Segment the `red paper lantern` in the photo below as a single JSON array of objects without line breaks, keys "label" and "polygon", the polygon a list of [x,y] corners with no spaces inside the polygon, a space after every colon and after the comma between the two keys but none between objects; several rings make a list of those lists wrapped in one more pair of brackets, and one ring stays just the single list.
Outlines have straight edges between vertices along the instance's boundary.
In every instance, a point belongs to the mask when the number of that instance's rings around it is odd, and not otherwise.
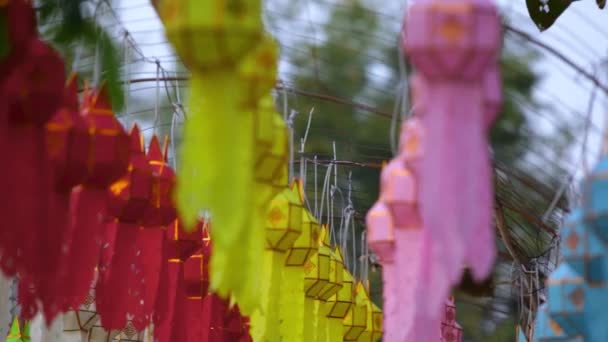
[{"label": "red paper lantern", "polygon": [[210,240],[207,229],[203,224],[203,239],[202,248],[185,261],[184,266],[184,281],[186,297],[186,315],[189,328],[187,333],[188,335],[188,342],[194,342],[203,341],[204,332],[202,323],[204,318],[203,315],[203,300],[208,295],[209,281],[209,274],[208,270],[210,254]]},{"label": "red paper lantern", "polygon": [[[106,234],[117,234],[113,237],[108,235],[105,248],[111,249],[111,256],[104,258],[109,265],[103,265],[100,269],[100,281],[97,286],[98,296],[98,310],[102,318],[102,326],[108,330],[116,330],[124,328],[127,323],[127,315],[134,315],[133,322],[146,322],[144,304],[144,281],[142,267],[143,262],[138,244],[140,229],[139,223],[149,208],[153,181],[152,169],[143,151],[142,139],[138,126],[134,125],[130,134],[131,161],[125,175],[110,186],[108,202],[108,214],[116,220],[106,225]],[[136,323],[138,330],[144,330]]]},{"label": "red paper lantern", "polygon": [[48,225],[38,231],[38,253],[40,260],[44,260],[45,271],[39,282],[41,299],[47,321],[52,321],[59,312],[60,308],[60,299],[56,288],[64,285],[57,281],[56,272],[60,269],[61,251],[68,248],[65,241],[68,230],[69,208],[70,196],[72,188],[82,183],[87,175],[86,165],[88,152],[92,142],[87,130],[86,122],[79,112],[77,78],[73,74],[68,80],[64,93],[62,106],[46,124],[46,154],[49,165],[49,176],[52,180],[52,188],[47,199],[48,205]]},{"label": "red paper lantern", "polygon": [[55,189],[61,192],[71,191],[72,188],[83,183],[87,176],[87,158],[89,151],[92,147],[92,138],[88,132],[88,127],[83,116],[80,116],[78,98],[78,83],[76,75],[74,73],[68,80],[64,93],[62,106],[49,121],[46,125],[46,141],[48,158],[54,171]]},{"label": "red paper lantern", "polygon": [[159,296],[167,296],[166,308],[159,304],[156,308],[157,312],[165,309],[163,318],[156,327],[155,333],[160,341],[186,341],[188,333],[186,333],[187,327],[185,323],[188,317],[187,314],[188,306],[186,284],[184,278],[184,262],[201,247],[203,239],[203,224],[201,221],[192,233],[185,233],[180,224],[179,220],[176,220],[167,231],[168,262],[167,277],[168,282],[167,293],[159,293]]},{"label": "red paper lantern", "polygon": [[168,226],[175,220],[177,215],[173,201],[173,193],[175,186],[175,174],[166,161],[168,142],[167,138],[162,151],[157,137],[153,136],[150,143],[147,158],[149,165],[152,170],[152,190],[148,207],[141,221],[143,227],[138,236],[137,244],[143,259],[147,261],[142,264],[142,278],[145,284],[143,300],[143,319],[134,319],[134,325],[138,328],[143,327],[151,320],[153,313],[155,322],[163,321],[166,310],[154,310],[159,305],[164,308],[169,303],[159,304],[167,299],[164,293],[168,292],[166,275],[169,267],[166,260],[170,258],[169,254],[171,246],[168,241],[165,232]]},{"label": "red paper lantern", "polygon": [[130,140],[131,160],[126,174],[116,182],[110,186],[110,195],[108,203],[108,215],[117,218],[120,222],[133,223],[137,223],[141,221],[148,210],[150,206],[150,200],[152,196],[152,189],[154,181],[152,170],[144,153],[142,137],[138,126],[134,125],[130,133]]},{"label": "red paper lantern", "polygon": [[128,136],[121,125],[116,119],[109,103],[107,91],[104,85],[96,92],[89,93],[86,97],[87,101],[83,103],[82,110],[88,125],[90,135],[92,136],[93,142],[92,148],[89,152],[88,167],[88,176],[85,182],[86,187],[105,190],[124,175],[130,162],[130,140]]},{"label": "red paper lantern", "polygon": [[51,118],[62,103],[62,94],[65,83],[65,73],[63,61],[57,52],[38,38],[34,38],[26,45],[27,49],[20,63],[14,67],[6,79],[5,87],[11,87],[6,89],[9,103],[9,118],[11,122],[22,124],[31,123],[41,126]]},{"label": "red paper lantern", "polygon": [[167,163],[168,138],[165,138],[162,153],[157,136],[153,136],[149,148],[148,155],[149,163],[152,168],[154,178],[152,198],[151,206],[144,218],[142,224],[147,227],[160,226],[166,226],[170,224],[175,220],[177,215],[173,198],[173,194],[176,184],[174,172]]},{"label": "red paper lantern", "polygon": [[109,187],[126,173],[130,159],[129,138],[120,124],[115,118],[108,102],[105,87],[95,92],[85,91],[85,99],[82,109],[92,144],[87,156],[87,176],[82,186],[74,190],[72,194],[72,219],[69,236],[66,240],[70,250],[64,255],[65,261],[59,275],[64,283],[63,289],[66,300],[62,309],[67,309],[78,306],[86,295],[93,278],[93,272],[99,255],[107,200],[107,192]]},{"label": "red paper lantern", "polygon": [[4,77],[15,65],[21,62],[27,48],[29,41],[36,36],[36,16],[31,1],[23,0],[13,0],[9,1],[4,1],[0,6],[0,18],[4,16],[9,40],[9,52],[5,59],[0,61],[0,79]]}]

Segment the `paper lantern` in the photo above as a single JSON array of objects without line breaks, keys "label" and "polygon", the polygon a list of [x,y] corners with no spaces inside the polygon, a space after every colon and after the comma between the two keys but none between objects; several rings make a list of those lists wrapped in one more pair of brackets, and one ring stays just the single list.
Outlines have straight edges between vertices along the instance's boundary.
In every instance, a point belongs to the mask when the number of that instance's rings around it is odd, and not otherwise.
[{"label": "paper lantern", "polygon": [[127,325],[127,316],[132,315],[136,321],[140,322],[146,314],[144,307],[145,302],[143,265],[140,248],[137,243],[140,232],[139,224],[150,208],[153,184],[154,179],[151,166],[149,165],[143,150],[142,138],[138,127],[134,125],[130,134],[130,146],[131,158],[128,169],[124,176],[110,186],[108,193],[108,214],[117,221],[106,224],[106,232],[114,231],[115,236],[109,241],[105,241],[104,247],[110,249],[109,265],[100,265],[100,280],[97,287],[99,311],[103,318],[102,325],[108,330],[119,330]]},{"label": "paper lantern", "polygon": [[0,6],[0,14],[6,18],[6,30],[8,39],[7,44],[9,50],[7,56],[0,60],[0,78],[4,78],[7,73],[11,72],[13,67],[23,61],[23,57],[27,50],[27,46],[31,40],[35,38],[37,29],[36,14],[31,2],[26,0],[5,1]]},{"label": "paper lantern", "polygon": [[82,108],[82,112],[88,125],[88,131],[93,142],[88,158],[88,169],[89,175],[85,181],[85,185],[92,188],[105,189],[111,185],[123,176],[130,162],[130,141],[122,126],[116,119],[108,101],[107,89],[103,86],[98,90],[87,94],[89,100],[83,103]]},{"label": "paper lantern", "polygon": [[[304,266],[311,257],[316,253],[317,253],[320,241],[320,225],[314,217],[306,209],[302,209],[301,233],[300,235],[289,250],[286,257],[285,266]],[[295,185],[302,196],[302,184],[300,180],[298,180]]]},{"label": "paper lantern", "polygon": [[298,194],[289,188],[284,190],[271,201],[268,211],[266,223],[266,234],[267,248],[281,252],[286,252],[291,248],[302,232],[302,213],[304,209]]},{"label": "paper lantern", "polygon": [[[166,289],[166,291],[159,291],[155,308],[155,312],[162,316],[160,320],[155,325],[156,329],[155,334],[160,341],[182,341],[187,339],[186,325],[188,309],[188,301],[187,286],[184,275],[184,262],[202,246],[203,242],[203,222],[197,225],[193,231],[189,233],[185,232],[181,223],[177,222],[167,229],[167,246],[168,250],[165,256],[168,258],[167,271],[168,279],[163,279],[160,281],[167,281],[167,287],[160,286],[161,289]],[[159,299],[160,296],[166,296],[166,299]]]},{"label": "paper lantern", "polygon": [[72,191],[71,208],[72,221],[66,242],[69,247],[62,257],[61,267],[58,277],[64,286],[60,289],[66,300],[63,304],[63,310],[78,306],[86,296],[94,274],[94,269],[99,256],[104,223],[105,213],[107,206],[107,191],[110,186],[124,175],[130,162],[129,138],[120,124],[115,118],[108,102],[106,91],[104,87],[96,91],[90,91],[86,89],[82,109],[90,138],[91,146],[87,155],[87,176],[82,186]]},{"label": "paper lantern", "polygon": [[260,99],[267,97],[275,85],[277,80],[278,45],[270,35],[264,35],[258,45],[242,61],[238,66],[238,72],[240,81],[239,85],[242,89],[243,98],[240,104],[243,108],[254,108],[258,107]]},{"label": "paper lantern", "polygon": [[318,252],[313,255],[306,263],[304,266],[305,274],[305,291],[307,297],[316,298],[322,293],[329,284],[330,272],[330,255],[331,251],[329,247],[324,245],[323,241],[328,234],[326,227],[321,227],[319,231],[319,241]]},{"label": "paper lantern", "polygon": [[167,237],[171,243],[169,250],[169,259],[178,259],[183,262],[184,262],[193,255],[196,251],[200,249],[203,243],[203,231],[206,224],[203,220],[199,221],[194,230],[190,231],[185,230],[181,221],[176,219],[167,229]]},{"label": "paper lantern", "polygon": [[54,175],[56,182],[56,189],[60,191],[70,191],[73,187],[83,183],[87,175],[88,150],[92,148],[92,138],[88,133],[88,127],[84,119],[80,114],[78,100],[78,84],[76,75],[74,73],[68,80],[64,92],[63,105],[46,124],[46,134],[47,154],[53,169],[55,170]]},{"label": "paper lantern", "polygon": [[[501,42],[500,22],[495,4],[488,0],[468,1],[427,0],[417,2],[408,8],[408,18],[405,22],[402,41],[410,59],[418,71],[422,87],[414,92],[421,97],[423,104],[423,111],[418,113],[424,125],[424,139],[432,143],[424,144],[425,157],[421,160],[419,173],[421,216],[434,241],[442,251],[444,263],[448,272],[446,289],[461,278],[461,264],[469,264],[474,279],[481,282],[490,274],[495,260],[495,242],[492,224],[493,204],[492,172],[488,147],[488,135],[490,123],[494,121],[500,98],[496,69]],[[466,248],[466,244],[474,244],[480,248]],[[466,210],[472,206],[476,207],[475,211]],[[434,305],[433,311],[438,311],[438,306]],[[466,161],[459,157],[466,154]]]},{"label": "paper lantern", "polygon": [[108,205],[108,214],[117,218],[120,222],[133,223],[138,223],[149,208],[151,202],[153,179],[152,169],[147,160],[143,150],[143,142],[138,125],[134,125],[131,130],[130,135],[131,145],[131,160],[126,174],[121,178],[110,186],[110,195]]},{"label": "paper lantern", "polygon": [[590,228],[598,238],[602,241],[604,246],[608,245],[608,206],[607,202],[608,194],[608,156],[603,156],[595,168],[587,178],[584,184],[584,200],[583,204],[584,218]]},{"label": "paper lantern", "polygon": [[[339,291],[343,288],[344,284],[344,268],[343,259],[340,250],[336,248],[335,250],[330,250],[330,256],[329,279],[327,284],[321,292],[318,297],[321,301],[327,301]],[[329,233],[325,238],[324,244],[321,248],[325,247],[329,247]]]},{"label": "paper lantern", "polygon": [[517,342],[540,341],[557,341],[561,340],[572,341],[584,341],[583,336],[567,336],[564,331],[557,322],[550,318],[547,307],[547,304],[543,304],[539,309],[536,316],[534,327],[530,335],[534,337],[529,339],[520,331]]},{"label": "paper lantern", "polygon": [[417,182],[412,172],[405,167],[405,161],[398,157],[394,159],[382,170],[381,177],[382,182],[381,187],[381,198],[390,212],[395,229],[411,229],[415,227],[419,227],[421,221],[418,209],[417,188]]},{"label": "paper lantern", "polygon": [[355,300],[343,321],[344,329],[344,341],[356,341],[366,329],[368,320],[368,305],[370,300],[365,288],[361,282],[356,284],[355,293]]},{"label": "paper lantern", "polygon": [[377,201],[371,208],[366,217],[366,222],[367,242],[371,249],[380,259],[383,264],[388,263],[392,263],[394,259],[395,242],[393,220],[389,210],[382,201]]},{"label": "paper lantern", "polygon": [[92,148],[92,142],[85,119],[81,116],[79,110],[77,77],[73,74],[67,81],[62,100],[62,105],[52,118],[45,124],[45,137],[46,157],[49,168],[48,173],[50,189],[45,200],[48,206],[47,226],[37,232],[37,247],[38,255],[43,256],[44,263],[42,269],[46,272],[37,272],[40,276],[38,281],[40,289],[40,298],[47,321],[52,321],[59,312],[62,299],[56,288],[63,287],[62,281],[57,278],[57,272],[60,268],[62,250],[67,248],[67,238],[69,234],[70,200],[72,189],[84,182],[88,174],[87,167],[89,149]]},{"label": "paper lantern", "polygon": [[157,137],[153,136],[150,142],[148,153],[149,164],[152,168],[154,181],[152,190],[151,205],[142,222],[142,226],[150,227],[166,226],[173,222],[177,215],[173,198],[173,194],[175,187],[175,173],[170,167],[167,162],[168,140],[169,139],[165,138],[162,151]]},{"label": "paper lantern", "polygon": [[419,72],[429,79],[436,79],[448,76],[453,78],[466,79],[479,79],[496,56],[496,51],[500,48],[501,36],[500,22],[495,5],[489,1],[452,1],[431,0],[415,2],[409,9],[410,14],[405,22],[404,28],[403,43],[406,51]]},{"label": "paper lantern", "polygon": [[262,37],[263,27],[260,14],[261,10],[261,2],[257,0],[224,1],[216,0],[203,2],[194,0],[159,0],[157,6],[159,14],[165,26],[168,38],[173,44],[185,65],[193,71],[205,71],[232,67],[254,48]]},{"label": "paper lantern", "polygon": [[288,132],[284,122],[275,109],[270,95],[261,99],[257,110],[253,112],[254,118],[254,143],[256,147],[255,164],[255,176],[258,181],[265,184],[269,184],[274,186],[276,181],[282,179],[281,174],[284,172],[288,157]]},{"label": "paper lantern", "polygon": [[353,278],[347,270],[343,268],[342,272],[343,274],[342,279],[342,287],[331,297],[327,300],[329,307],[327,317],[331,318],[335,318],[344,319],[354,302],[355,286]]},{"label": "paper lantern", "polygon": [[376,342],[382,338],[383,332],[383,314],[382,310],[377,307],[373,302],[369,301],[368,303],[367,322],[365,331],[361,334],[357,340],[359,342]]},{"label": "paper lantern", "polygon": [[10,101],[9,120],[18,123],[32,123],[38,125],[42,125],[52,117],[61,104],[63,91],[65,83],[65,74],[63,61],[57,52],[41,40],[34,38],[28,44],[24,60],[17,66],[5,82],[11,85],[11,89],[6,95]]},{"label": "paper lantern", "polygon": [[583,209],[577,208],[569,214],[560,233],[562,237],[562,253],[564,260],[578,275],[582,277],[591,284],[600,284],[605,282],[607,272],[604,251],[604,247],[601,239],[597,236],[596,231],[590,228],[583,216]]},{"label": "paper lantern", "polygon": [[200,249],[184,262],[184,279],[186,292],[188,299],[197,300],[202,300],[207,295],[209,287],[208,271],[210,252],[209,241],[207,237],[203,244],[203,248]]},{"label": "paper lantern", "polygon": [[26,320],[22,324],[17,317],[14,317],[9,333],[6,339],[6,342],[30,342],[30,322]]},{"label": "paper lantern", "polygon": [[419,165],[424,153],[424,148],[423,144],[424,140],[424,128],[421,120],[417,117],[411,117],[403,122],[401,129],[399,144],[399,154],[405,162],[408,168],[416,174],[419,172]]},{"label": "paper lantern", "polygon": [[566,263],[562,263],[558,267],[551,275],[547,281],[549,301],[548,308],[550,315],[568,335],[587,335],[585,324],[585,299],[587,289],[583,278],[578,274]]}]

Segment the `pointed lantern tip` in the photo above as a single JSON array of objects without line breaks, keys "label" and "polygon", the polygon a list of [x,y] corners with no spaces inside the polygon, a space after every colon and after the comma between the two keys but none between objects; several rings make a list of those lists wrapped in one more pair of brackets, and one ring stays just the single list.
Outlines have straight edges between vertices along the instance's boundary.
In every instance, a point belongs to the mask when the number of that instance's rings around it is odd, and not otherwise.
[{"label": "pointed lantern tip", "polygon": [[143,152],[143,137],[140,133],[140,131],[139,127],[136,122],[132,127],[129,134],[131,143],[131,147],[132,151],[141,152]]},{"label": "pointed lantern tip", "polygon": [[105,82],[103,82],[99,87],[95,93],[94,98],[94,106],[99,109],[111,109],[111,105],[108,91],[107,86]]},{"label": "pointed lantern tip", "polygon": [[147,156],[148,156],[150,160],[157,161],[163,161],[163,155],[161,151],[160,144],[157,136],[155,135],[154,135],[151,140],[149,146],[149,148]]}]

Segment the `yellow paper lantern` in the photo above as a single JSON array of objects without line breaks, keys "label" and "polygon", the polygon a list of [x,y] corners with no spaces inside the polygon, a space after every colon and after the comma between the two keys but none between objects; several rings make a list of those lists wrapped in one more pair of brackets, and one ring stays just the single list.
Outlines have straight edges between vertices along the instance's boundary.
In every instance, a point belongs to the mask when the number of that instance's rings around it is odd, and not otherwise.
[{"label": "yellow paper lantern", "polygon": [[259,44],[239,63],[237,73],[238,71],[239,84],[242,89],[243,96],[240,100],[239,105],[244,108],[255,108],[259,105],[259,101],[265,96],[268,96],[275,85],[277,80],[278,50],[277,44],[272,37],[265,34]]},{"label": "yellow paper lantern", "polygon": [[291,248],[302,232],[302,213],[304,209],[298,194],[298,190],[294,190],[293,186],[284,190],[273,199],[270,204],[266,220],[266,236],[267,248],[281,252],[286,252]]},{"label": "yellow paper lantern", "polygon": [[376,342],[381,339],[383,332],[383,314],[381,310],[370,300],[368,303],[368,316],[367,314],[368,321],[366,329],[363,334],[359,337],[358,342]]},{"label": "yellow paper lantern", "polygon": [[368,311],[369,297],[365,288],[361,282],[358,282],[356,286],[355,295],[355,303],[351,307],[343,322],[344,328],[344,341],[356,341],[367,328],[368,317]]},{"label": "yellow paper lantern", "polygon": [[304,266],[305,274],[305,288],[306,296],[312,298],[318,298],[321,293],[329,284],[330,258],[330,253],[331,251],[329,247],[324,245],[323,241],[328,234],[326,227],[322,226],[320,229],[318,252],[309,259]]},{"label": "yellow paper lantern", "polygon": [[167,35],[186,66],[194,71],[232,68],[258,44],[263,34],[263,25],[261,15],[261,0],[154,0],[157,4],[159,15],[165,26]]},{"label": "yellow paper lantern", "polygon": [[[343,259],[340,251],[337,247],[334,251],[330,249],[330,261],[329,278],[328,283],[323,290],[319,295],[319,300],[327,301],[333,296],[341,290],[344,285],[343,279],[344,269]],[[324,245],[327,247],[329,243],[329,238],[327,235]]]},{"label": "yellow paper lantern", "polygon": [[[319,247],[320,229],[320,225],[308,210],[304,209],[302,212],[302,232],[289,251],[286,258],[285,265],[290,267],[299,266],[304,266],[313,255],[317,253]],[[303,201],[303,186],[301,180],[296,180],[294,185],[300,196],[301,201]]]},{"label": "yellow paper lantern", "polygon": [[288,131],[286,126],[279,114],[275,112],[274,105],[270,94],[261,99],[257,110],[253,112],[254,120],[254,152],[255,174],[256,183],[260,185],[260,200],[258,203],[265,205],[283,189],[287,183],[286,179],[287,175],[287,164],[289,151],[288,142]]},{"label": "yellow paper lantern", "polygon": [[337,293],[327,300],[328,308],[327,316],[330,318],[335,318],[344,319],[347,315],[354,301],[354,281],[352,276],[344,267],[342,271],[343,275],[342,286]]}]

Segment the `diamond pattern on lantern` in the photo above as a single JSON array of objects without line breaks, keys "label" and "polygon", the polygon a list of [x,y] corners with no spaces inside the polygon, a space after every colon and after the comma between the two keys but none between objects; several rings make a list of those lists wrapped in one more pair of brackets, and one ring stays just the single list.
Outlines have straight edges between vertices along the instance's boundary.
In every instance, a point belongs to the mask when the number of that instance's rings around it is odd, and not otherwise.
[{"label": "diamond pattern on lantern", "polygon": [[570,234],[566,240],[566,245],[571,249],[576,249],[579,243],[579,238],[577,234],[573,232],[573,233]]},{"label": "diamond pattern on lantern", "polygon": [[264,35],[258,45],[240,63],[238,69],[240,85],[245,87],[243,93],[245,97],[240,105],[246,108],[256,108],[261,98],[265,96],[270,97],[268,94],[275,84],[277,79],[276,68],[278,57],[278,51],[277,44],[272,37],[268,35]]},{"label": "diamond pattern on lantern", "polygon": [[[302,232],[288,252],[285,263],[286,266],[303,266],[318,250],[319,243],[318,239],[319,235],[320,225],[308,210],[304,209],[302,211]],[[296,180],[294,186],[296,186],[301,199],[303,202],[303,194],[302,183],[300,180]]]},{"label": "diamond pattern on lantern", "polygon": [[330,270],[330,258],[331,250],[325,243],[324,238],[329,235],[326,228],[324,225],[320,230],[318,252],[313,255],[311,259],[309,259],[305,266],[305,288],[306,296],[312,298],[316,298],[329,286]]},{"label": "diamond pattern on lantern", "polygon": [[328,310],[327,317],[331,318],[335,318],[344,319],[348,314],[350,309],[353,304],[355,298],[354,285],[354,281],[352,277],[349,272],[342,267],[342,287],[331,297],[326,301],[330,305]]},{"label": "diamond pattern on lantern", "polygon": [[228,1],[220,0],[201,1],[197,0],[159,0],[157,7],[161,19],[165,25],[167,36],[174,46],[184,63],[191,70],[201,71],[232,67],[258,44],[263,31],[261,16],[261,5],[259,1],[251,0]]},{"label": "diamond pattern on lantern", "polygon": [[267,215],[266,230],[266,234],[267,248],[281,252],[286,252],[291,248],[302,233],[302,211],[304,210],[299,193],[296,187],[292,187],[284,190],[276,196],[271,202],[269,208],[269,214]]},{"label": "diamond pattern on lantern", "polygon": [[568,336],[584,335],[583,327],[585,326],[584,321],[585,294],[584,283],[584,279],[566,263],[561,263],[551,275],[547,281],[549,301],[548,309],[548,313],[553,320],[555,320]]},{"label": "diamond pattern on lantern", "polygon": [[[327,301],[339,291],[341,290],[344,285],[343,279],[344,277],[344,269],[343,258],[340,250],[341,249],[337,248],[330,252],[329,275],[329,279],[327,284],[321,292],[318,297],[320,300]],[[329,246],[329,235],[328,233],[325,239],[324,245]]]},{"label": "diamond pattern on lantern", "polygon": [[591,283],[600,283],[605,281],[606,272],[608,271],[604,262],[602,243],[593,230],[588,228],[588,224],[583,218],[583,212],[579,207],[571,212],[565,221],[560,234],[567,248],[562,248],[562,253],[565,261],[570,267],[587,281]]},{"label": "diamond pattern on lantern", "polygon": [[344,341],[357,341],[366,329],[368,322],[368,305],[370,300],[367,291],[361,282],[356,284],[355,295],[355,301],[349,310],[348,314],[344,319],[343,323],[344,327],[344,334],[343,332]]}]

